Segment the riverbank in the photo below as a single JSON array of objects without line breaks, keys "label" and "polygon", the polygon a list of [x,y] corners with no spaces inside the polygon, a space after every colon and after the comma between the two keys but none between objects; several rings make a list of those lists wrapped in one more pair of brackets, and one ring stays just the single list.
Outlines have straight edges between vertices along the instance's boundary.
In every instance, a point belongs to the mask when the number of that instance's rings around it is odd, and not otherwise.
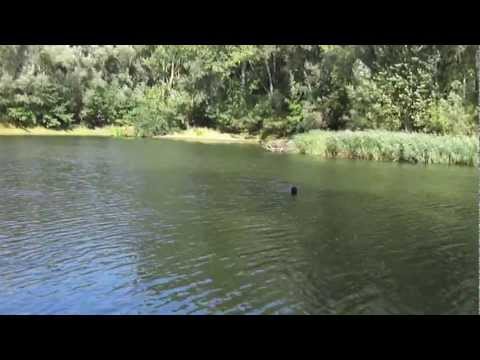
[{"label": "riverbank", "polygon": [[194,142],[215,143],[244,143],[257,144],[259,141],[258,137],[245,134],[239,134],[223,133],[219,131],[213,129],[205,128],[192,128],[185,130],[166,135],[154,136],[154,138],[159,139],[168,139],[186,141]]},{"label": "riverbank", "polygon": [[[0,124],[0,136],[88,136],[111,137],[135,137],[136,135],[133,127],[109,126],[91,129],[86,127],[78,126],[67,130],[49,129],[42,127],[34,127],[25,129],[7,125]],[[158,136],[153,136],[154,139],[168,139],[194,142],[215,143],[240,143],[259,144],[259,138],[246,134],[237,134],[223,133],[214,129],[202,128],[189,128],[191,129],[176,132],[171,134]]]},{"label": "riverbank", "polygon": [[[329,131],[313,130],[307,133],[294,135],[291,139],[278,139],[261,141],[259,137],[245,134],[238,134],[224,133],[210,128],[192,128],[163,136],[154,136],[155,139],[168,139],[192,142],[211,143],[238,143],[259,144],[268,152],[296,153],[316,156],[332,159],[352,159],[429,164],[441,164],[474,166],[478,164],[479,139],[474,136],[460,136],[446,135],[442,136],[430,134],[380,131]],[[67,130],[47,129],[43,127],[38,127],[22,129],[0,123],[0,136],[87,136],[110,137],[135,137],[135,130],[131,127],[110,126],[92,129],[80,126]]]},{"label": "riverbank", "polygon": [[110,126],[92,129],[90,128],[79,126],[67,130],[49,129],[43,127],[21,128],[0,124],[0,136],[88,136],[111,137],[129,137],[134,136],[133,129],[128,127]]},{"label": "riverbank", "polygon": [[381,131],[337,131],[339,132],[314,130],[304,134],[299,134],[290,139],[284,139],[267,142],[262,144],[263,148],[268,151],[306,154],[318,156],[325,158],[354,159],[431,164],[441,164],[475,166],[478,164],[479,138],[472,136],[454,136],[448,135],[442,136],[430,134]]}]

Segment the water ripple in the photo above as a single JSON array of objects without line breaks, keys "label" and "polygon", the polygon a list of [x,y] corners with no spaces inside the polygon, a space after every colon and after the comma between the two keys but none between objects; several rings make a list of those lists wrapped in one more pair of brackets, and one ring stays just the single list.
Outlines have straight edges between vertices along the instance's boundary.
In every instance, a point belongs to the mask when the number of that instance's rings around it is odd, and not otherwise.
[{"label": "water ripple", "polygon": [[[470,198],[476,191],[474,174],[452,179],[451,173],[439,169],[429,173],[424,170],[415,190],[402,183],[403,171],[386,164],[350,166],[341,162],[310,162],[305,158],[290,161],[291,157],[272,157],[248,148],[143,141],[121,142],[103,139],[10,139],[0,143],[0,314],[19,314],[328,314],[471,313],[477,309],[475,278],[478,274],[477,255],[478,223],[469,218],[478,215]],[[288,194],[292,182],[300,187],[300,195],[294,199]],[[444,193],[427,190],[431,184],[444,189]],[[449,196],[452,183],[459,192]],[[375,186],[361,179],[376,180]]]}]

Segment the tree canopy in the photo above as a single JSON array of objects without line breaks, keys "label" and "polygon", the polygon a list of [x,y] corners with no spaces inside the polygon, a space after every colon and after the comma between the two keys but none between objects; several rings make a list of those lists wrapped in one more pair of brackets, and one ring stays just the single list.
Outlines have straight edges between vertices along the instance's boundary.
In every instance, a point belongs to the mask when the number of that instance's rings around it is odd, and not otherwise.
[{"label": "tree canopy", "polygon": [[67,128],[79,123],[91,127],[113,124],[132,124],[140,135],[155,135],[193,126],[207,126],[230,132],[246,132],[265,135],[285,136],[314,129],[374,129],[401,130],[445,134],[472,134],[476,129],[479,92],[477,70],[475,63],[478,46],[466,45],[207,45],[1,45],[0,50],[0,120],[24,127],[39,125],[51,128]]}]

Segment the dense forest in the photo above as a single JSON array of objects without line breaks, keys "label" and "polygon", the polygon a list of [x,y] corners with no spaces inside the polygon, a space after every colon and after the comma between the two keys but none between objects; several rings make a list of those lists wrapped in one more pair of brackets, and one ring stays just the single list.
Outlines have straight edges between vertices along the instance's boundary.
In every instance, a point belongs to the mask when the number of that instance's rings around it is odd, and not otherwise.
[{"label": "dense forest", "polygon": [[157,135],[194,126],[205,126],[228,132],[278,136],[283,137],[313,129],[352,130],[377,129],[445,134],[471,134],[476,131],[479,89],[475,63],[478,45],[354,45],[350,46],[324,45],[131,45],[58,45],[54,46],[32,45],[2,45],[0,49],[0,121],[20,127],[43,126],[49,128],[69,128],[76,125],[99,127],[107,125],[132,125],[139,136]]}]

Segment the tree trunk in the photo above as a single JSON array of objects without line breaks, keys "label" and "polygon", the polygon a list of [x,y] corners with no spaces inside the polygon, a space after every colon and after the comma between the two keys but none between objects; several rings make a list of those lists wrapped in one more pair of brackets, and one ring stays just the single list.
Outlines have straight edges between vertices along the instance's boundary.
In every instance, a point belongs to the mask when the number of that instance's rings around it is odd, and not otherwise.
[{"label": "tree trunk", "polygon": [[277,75],[276,62],[276,58],[275,53],[272,53],[272,62],[273,66],[272,81],[273,82],[277,79]]},{"label": "tree trunk", "polygon": [[169,88],[171,89],[173,85],[174,74],[175,66],[174,68],[174,63],[172,60],[171,67],[171,74],[169,84]]},{"label": "tree trunk", "polygon": [[193,96],[191,96],[190,107],[189,116],[187,117],[186,124],[186,129],[188,130],[190,127],[190,125],[195,126],[194,117],[194,100]]},{"label": "tree trunk", "polygon": [[480,45],[477,45],[476,56],[476,67],[477,77],[476,81],[477,97],[478,97],[477,104],[477,112],[479,123],[476,125],[480,126]]},{"label": "tree trunk", "polygon": [[[251,70],[256,78],[261,78],[255,69],[254,65],[250,62],[252,61],[248,61],[248,65],[249,65]],[[267,93],[268,93],[269,90],[265,87],[265,83],[262,81],[260,81],[260,83]]]},{"label": "tree trunk", "polygon": [[273,85],[272,76],[269,65],[268,59],[265,59],[265,64],[268,76],[269,82],[269,92],[271,96],[273,93]]},{"label": "tree trunk", "polygon": [[241,87],[243,93],[245,91],[246,77],[246,64],[247,63],[243,62],[241,68]]},{"label": "tree trunk", "polygon": [[[305,70],[303,70],[304,78],[305,78],[305,82],[307,85],[309,92],[309,96],[310,96],[312,92],[312,88],[309,79],[308,81],[308,76]],[[293,75],[291,72],[291,77],[293,80]]]},{"label": "tree trunk", "polygon": [[477,45],[476,58],[476,64],[477,80],[478,104],[480,107],[480,45]]},{"label": "tree trunk", "polygon": [[13,79],[17,79],[20,75],[22,71],[25,64],[25,61],[27,57],[28,45],[19,45],[18,47],[17,45],[16,61],[16,65],[14,70]]}]

